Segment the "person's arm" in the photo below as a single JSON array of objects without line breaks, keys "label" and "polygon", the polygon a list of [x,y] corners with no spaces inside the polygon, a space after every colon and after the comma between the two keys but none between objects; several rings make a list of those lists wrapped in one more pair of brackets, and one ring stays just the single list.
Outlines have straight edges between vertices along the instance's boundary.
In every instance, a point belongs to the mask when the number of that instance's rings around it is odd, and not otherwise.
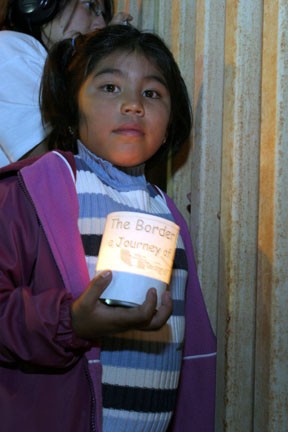
[{"label": "person's arm", "polygon": [[33,208],[15,177],[11,177],[7,180],[0,182],[0,324],[0,362],[11,364],[21,362],[34,365],[61,368],[68,367],[78,361],[84,350],[89,349],[91,344],[84,340],[80,340],[72,329],[70,310],[73,299],[71,294],[66,291],[45,237]]},{"label": "person's arm", "polygon": [[45,131],[42,124],[39,106],[39,91],[41,78],[44,64],[46,57],[46,52],[40,43],[30,36],[10,31],[1,31],[0,34],[0,105],[0,159],[2,166],[6,163],[14,162],[30,151],[45,138]]},{"label": "person's arm", "polygon": [[195,258],[189,229],[182,215],[177,208],[172,200],[165,194],[166,201],[174,217],[175,222],[180,226],[180,231],[185,247],[188,263],[188,275],[186,296],[185,303],[185,334],[183,352],[183,359],[181,371],[176,404],[176,408],[169,428],[169,432],[190,432],[192,427],[198,432],[209,432],[214,430],[215,399],[216,379],[216,354],[217,349],[216,340],[206,308],[198,277]]}]

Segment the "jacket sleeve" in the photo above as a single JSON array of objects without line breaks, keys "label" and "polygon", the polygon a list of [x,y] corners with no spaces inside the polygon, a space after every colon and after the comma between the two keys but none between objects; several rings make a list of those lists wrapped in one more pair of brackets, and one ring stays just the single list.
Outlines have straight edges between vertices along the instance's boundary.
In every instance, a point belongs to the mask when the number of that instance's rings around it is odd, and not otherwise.
[{"label": "jacket sleeve", "polygon": [[44,139],[45,133],[41,119],[39,104],[39,91],[41,78],[47,53],[43,46],[35,39],[28,35],[22,33],[11,31],[1,31],[0,38],[0,77],[1,75],[0,85],[0,167],[17,160],[26,153],[32,149]]},{"label": "jacket sleeve", "polygon": [[78,360],[82,350],[91,346],[86,341],[78,340],[71,327],[70,308],[73,296],[65,290],[43,231],[31,202],[21,186],[16,176],[12,176],[0,182],[0,361],[6,363],[19,363],[62,368],[69,366]]},{"label": "jacket sleeve", "polygon": [[180,378],[175,412],[171,426],[169,431],[176,432],[214,432],[215,397],[216,377],[216,339],[212,329],[205,305],[197,273],[195,260],[189,231],[184,219],[175,206],[172,200],[166,196],[167,203],[174,217],[175,221],[180,227],[180,232],[184,242],[188,260],[188,276],[185,306],[185,335],[182,368]]}]

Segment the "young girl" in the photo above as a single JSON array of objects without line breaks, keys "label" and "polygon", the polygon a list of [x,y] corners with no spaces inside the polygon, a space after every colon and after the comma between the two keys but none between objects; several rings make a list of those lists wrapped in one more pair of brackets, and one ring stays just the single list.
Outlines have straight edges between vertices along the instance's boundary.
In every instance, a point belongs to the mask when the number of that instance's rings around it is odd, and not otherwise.
[{"label": "young girl", "polygon": [[[92,34],[61,42],[52,49],[45,66],[42,91],[42,111],[44,120],[52,129],[47,141],[52,152],[40,158],[29,159],[5,168],[0,173],[0,245],[0,404],[1,424],[5,431],[77,432],[90,431],[119,432],[142,431],[212,432],[214,427],[215,365],[215,341],[200,291],[188,228],[170,198],[147,182],[144,175],[145,162],[168,151],[177,152],[189,135],[191,127],[191,113],[186,87],[171,53],[158,36],[118,24]],[[111,212],[123,210],[157,215],[176,222],[181,227],[169,289],[163,294],[161,307],[156,311],[157,296],[153,286],[148,290],[145,303],[135,308],[112,307],[102,303],[99,298],[114,276],[108,269],[95,276],[95,267],[106,216]]]},{"label": "young girl", "polygon": [[44,65],[48,50],[57,42],[66,38],[72,37],[80,33],[84,34],[106,26],[109,23],[129,21],[133,18],[129,14],[121,12],[113,16],[114,5],[113,0],[36,0],[32,1],[22,0],[1,0],[0,34],[0,163],[1,167],[30,154],[30,152],[39,153],[45,151],[44,145],[40,145],[47,133],[41,121],[41,115],[39,107],[39,88]]}]

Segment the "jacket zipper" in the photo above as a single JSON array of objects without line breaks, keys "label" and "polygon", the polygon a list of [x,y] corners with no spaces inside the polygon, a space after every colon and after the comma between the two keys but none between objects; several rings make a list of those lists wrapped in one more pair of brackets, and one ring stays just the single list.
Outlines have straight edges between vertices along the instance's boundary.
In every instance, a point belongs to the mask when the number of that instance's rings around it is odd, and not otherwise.
[{"label": "jacket zipper", "polygon": [[93,383],[91,377],[89,370],[88,358],[87,360],[86,358],[85,366],[84,364],[86,378],[87,378],[91,395],[91,405],[90,409],[91,413],[90,420],[91,428],[91,432],[96,432],[96,401]]}]

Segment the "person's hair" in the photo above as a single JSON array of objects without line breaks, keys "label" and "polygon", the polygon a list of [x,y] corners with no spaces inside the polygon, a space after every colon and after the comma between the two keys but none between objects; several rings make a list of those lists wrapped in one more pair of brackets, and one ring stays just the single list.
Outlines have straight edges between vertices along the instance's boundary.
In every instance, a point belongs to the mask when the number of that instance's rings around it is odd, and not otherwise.
[{"label": "person's hair", "polygon": [[0,11],[0,30],[3,24],[6,19],[8,11],[9,1],[9,0],[2,0],[2,3]]},{"label": "person's hair", "polygon": [[[0,30],[11,30],[16,31],[30,35],[36,38],[40,42],[42,43],[41,34],[41,30],[43,25],[51,21],[65,9],[68,4],[75,0],[55,0],[55,7],[53,7],[53,13],[46,19],[36,23],[33,23],[20,12],[18,4],[18,0],[4,0],[4,10],[2,6],[2,12],[0,16]],[[104,12],[103,17],[107,25],[111,20],[114,13],[114,0],[103,0]]]},{"label": "person's hair", "polygon": [[60,42],[51,49],[46,62],[41,87],[40,103],[43,123],[50,126],[50,133],[47,137],[47,145],[50,150],[55,149],[67,150],[77,153],[78,126],[79,122],[78,95],[82,85],[87,78],[93,71],[98,63],[110,54],[116,52],[136,52],[142,54],[157,67],[165,79],[171,100],[171,112],[166,141],[160,148],[157,154],[176,153],[189,137],[192,125],[192,112],[187,89],[177,64],[171,52],[161,38],[153,33],[140,31],[131,26],[119,25],[112,25],[85,36],[78,36],[75,40],[68,39]]}]

